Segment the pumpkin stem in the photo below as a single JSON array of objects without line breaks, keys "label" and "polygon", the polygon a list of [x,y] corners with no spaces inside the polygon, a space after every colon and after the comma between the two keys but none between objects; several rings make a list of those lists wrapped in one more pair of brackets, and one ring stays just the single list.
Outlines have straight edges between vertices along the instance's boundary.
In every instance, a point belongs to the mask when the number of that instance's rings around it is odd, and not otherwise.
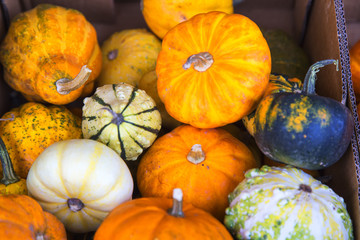
[{"label": "pumpkin stem", "polygon": [[299,189],[299,190],[310,193],[312,192],[312,188],[308,185],[304,184],[300,184]]},{"label": "pumpkin stem", "polygon": [[338,60],[330,59],[328,59],[326,60],[319,61],[310,66],[310,67],[305,77],[304,82],[303,88],[303,92],[310,94],[315,94],[315,87],[316,77],[316,73],[320,71],[320,67],[321,68],[327,65],[334,64],[336,65],[336,71],[339,71]]},{"label": "pumpkin stem", "polygon": [[118,49],[115,49],[113,50],[109,52],[108,52],[107,56],[108,60],[111,60],[109,61],[116,59],[118,55]]},{"label": "pumpkin stem", "polygon": [[79,73],[74,79],[62,78],[60,79],[55,82],[57,90],[58,93],[64,95],[69,94],[70,92],[79,88],[87,81],[92,71],[91,69],[87,68],[87,66],[85,64],[81,69]]},{"label": "pumpkin stem", "polygon": [[205,154],[200,144],[194,144],[191,149],[187,156],[187,160],[195,164],[198,164],[204,161],[205,159]]},{"label": "pumpkin stem", "polygon": [[184,69],[186,70],[190,68],[193,63],[194,65],[194,69],[200,72],[203,72],[210,68],[213,63],[214,62],[213,57],[209,52],[200,52],[200,53],[192,55],[188,58],[186,62],[183,66]]},{"label": "pumpkin stem", "polygon": [[174,189],[173,190],[173,203],[172,208],[169,209],[168,212],[171,215],[177,217],[184,217],[184,214],[182,209],[183,203],[183,193],[181,189],[180,188],[176,188]]},{"label": "pumpkin stem", "polygon": [[1,137],[0,138],[0,153],[1,163],[3,171],[3,177],[0,182],[6,186],[18,182],[20,179],[15,173],[12,162],[9,155],[5,145]]},{"label": "pumpkin stem", "polygon": [[80,199],[76,198],[70,198],[67,200],[67,204],[70,210],[74,212],[77,212],[83,209],[85,205],[84,204]]}]

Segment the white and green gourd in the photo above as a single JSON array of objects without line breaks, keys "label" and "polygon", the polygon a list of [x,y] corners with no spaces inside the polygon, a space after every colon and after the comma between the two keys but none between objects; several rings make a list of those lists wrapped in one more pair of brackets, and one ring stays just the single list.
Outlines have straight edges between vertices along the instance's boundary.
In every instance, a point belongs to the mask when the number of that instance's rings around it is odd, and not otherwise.
[{"label": "white and green gourd", "polygon": [[160,131],[162,122],[160,113],[156,106],[155,101],[143,90],[137,88],[125,83],[110,84],[98,87],[93,95],[84,99],[84,103],[82,117],[82,129],[83,137],[99,141],[105,144],[114,150],[125,160],[137,160],[138,156],[155,141]]},{"label": "white and green gourd", "polygon": [[226,215],[223,222],[236,239],[250,239],[283,240],[302,239],[317,240],[322,239],[341,240],[354,239],[352,223],[343,199],[339,196],[330,188],[303,171],[294,167],[270,167],[266,165],[260,168],[254,168],[245,173],[245,178],[235,189],[229,196],[229,206],[226,210]]}]

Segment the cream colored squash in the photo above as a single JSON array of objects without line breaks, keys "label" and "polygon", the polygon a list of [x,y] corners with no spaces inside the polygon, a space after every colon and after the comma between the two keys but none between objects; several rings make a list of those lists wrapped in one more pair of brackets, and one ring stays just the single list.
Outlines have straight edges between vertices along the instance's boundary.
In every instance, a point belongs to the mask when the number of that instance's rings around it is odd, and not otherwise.
[{"label": "cream colored squash", "polygon": [[134,183],[130,172],[126,164],[114,150],[99,142],[88,139],[73,139],[54,143],[44,150],[35,161],[30,169],[27,179],[27,184],[29,195],[35,199],[42,206],[44,210],[53,214],[64,224],[66,229],[71,232],[82,233],[96,230],[108,213],[119,204],[132,199]]},{"label": "cream colored squash", "polygon": [[82,118],[82,130],[84,138],[96,140],[105,144],[116,151],[124,160],[136,160],[141,153],[152,144],[157,137],[161,128],[162,121],[160,113],[156,106],[155,102],[144,90],[138,89],[129,84],[123,83],[111,85],[108,84],[97,88],[93,96],[84,99],[83,113]]}]

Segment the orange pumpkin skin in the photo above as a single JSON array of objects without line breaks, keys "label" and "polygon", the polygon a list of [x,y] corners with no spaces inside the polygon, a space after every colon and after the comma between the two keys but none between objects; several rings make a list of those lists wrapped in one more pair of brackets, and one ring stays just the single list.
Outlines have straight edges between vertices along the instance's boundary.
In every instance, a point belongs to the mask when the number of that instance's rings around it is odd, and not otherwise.
[{"label": "orange pumpkin skin", "polygon": [[199,14],[188,20],[177,25],[167,33],[162,42],[162,48],[157,59],[156,72],[158,76],[157,86],[160,99],[164,102],[167,112],[178,121],[200,128],[213,128],[223,126],[237,121],[254,110],[263,95],[269,81],[271,66],[271,59],[269,47],[258,26],[251,19],[239,14],[229,14],[218,12],[212,12],[204,14]]},{"label": "orange pumpkin skin", "polygon": [[81,118],[72,114],[65,106],[46,106],[40,103],[28,102],[16,108],[12,109],[3,115],[0,122],[0,135],[4,142],[14,166],[15,172],[22,178],[26,178],[31,165],[44,149],[53,143],[61,140],[82,138],[81,122]]},{"label": "orange pumpkin skin", "polygon": [[67,240],[65,229],[63,225],[56,217],[49,213],[42,210],[41,206],[33,199],[26,195],[19,195],[14,194],[8,195],[0,196],[0,233],[1,239],[11,240],[30,239],[40,239],[63,240]]},{"label": "orange pumpkin skin", "polygon": [[149,27],[158,37],[162,39],[167,32],[176,25],[191,18],[192,17],[197,14],[212,11],[219,11],[224,12],[229,14],[233,13],[233,0],[224,0],[220,1],[212,0],[199,0],[195,1],[189,0],[177,0],[176,2],[172,0],[141,0],[141,7],[142,13],[146,22]]},{"label": "orange pumpkin skin", "polygon": [[349,53],[350,59],[350,68],[352,76],[353,87],[357,102],[359,102],[360,96],[360,40],[354,44],[350,49]]},{"label": "orange pumpkin skin", "polygon": [[[28,101],[43,101],[58,105],[66,104],[72,102],[82,95],[87,95],[94,89],[94,80],[100,73],[102,62],[102,57],[95,29],[85,18],[81,13],[75,10],[48,4],[41,4],[36,7],[28,11],[18,14],[13,20],[6,36],[0,47],[0,60],[4,68],[4,80],[15,90],[21,92]],[[76,84],[77,89],[71,90],[73,86],[64,88],[70,92],[68,93],[63,92],[59,93],[57,89],[59,83],[58,80],[64,78],[70,80],[79,75],[81,70],[85,65],[92,71],[88,79],[82,78],[84,82]]]},{"label": "orange pumpkin skin", "polygon": [[[194,206],[209,212],[221,221],[224,215],[228,202],[227,196],[244,178],[244,174],[246,170],[260,165],[256,160],[249,148],[239,140],[234,137],[228,132],[222,129],[201,129],[193,127],[190,125],[182,125],[157,139],[140,160],[137,173],[137,180],[139,191],[143,197],[171,197],[171,192],[173,188],[181,188],[184,193],[184,202],[191,202]],[[201,146],[201,151],[192,151],[199,143]],[[200,159],[202,153],[205,158],[202,162]],[[189,156],[197,160],[192,162]]]},{"label": "orange pumpkin skin", "polygon": [[178,217],[168,214],[167,210],[171,208],[173,200],[164,198],[139,198],[121,204],[111,211],[97,230],[94,236],[94,240],[103,240],[126,239],[137,239],[148,240],[159,239],[163,240],[184,239],[204,239],[211,240],[232,239],[231,235],[221,223],[208,213],[185,202],[184,201],[183,208],[184,217]]}]

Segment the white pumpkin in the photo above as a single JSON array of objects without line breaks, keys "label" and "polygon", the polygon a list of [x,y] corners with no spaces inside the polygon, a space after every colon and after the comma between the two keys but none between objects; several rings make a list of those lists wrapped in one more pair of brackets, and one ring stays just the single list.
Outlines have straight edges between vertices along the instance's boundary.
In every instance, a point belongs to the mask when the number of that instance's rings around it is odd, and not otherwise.
[{"label": "white pumpkin", "polygon": [[317,240],[323,239],[342,240],[353,239],[353,232],[352,223],[348,213],[343,199],[327,186],[301,170],[293,167],[275,167],[263,166],[262,168],[249,170],[245,175],[245,178],[229,196],[230,205],[226,210],[226,215],[224,221],[225,225],[234,235],[238,239],[265,239],[269,240],[302,239],[312,239]]},{"label": "white pumpkin", "polygon": [[132,176],[126,164],[115,151],[103,144],[97,141],[88,139],[73,139],[54,143],[44,150],[34,162],[30,169],[27,178],[27,186],[30,196],[37,200],[44,210],[54,214],[58,219],[62,221],[68,231],[78,233],[82,233],[96,230],[100,224],[110,211],[118,205],[126,201],[131,200],[134,185]]}]

